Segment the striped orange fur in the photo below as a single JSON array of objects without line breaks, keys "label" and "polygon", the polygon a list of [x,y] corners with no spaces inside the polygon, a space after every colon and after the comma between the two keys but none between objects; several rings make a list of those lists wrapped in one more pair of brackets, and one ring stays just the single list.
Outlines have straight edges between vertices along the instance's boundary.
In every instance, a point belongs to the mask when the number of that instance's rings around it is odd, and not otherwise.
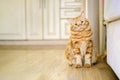
[{"label": "striped orange fur", "polygon": [[92,62],[93,46],[93,41],[92,39],[93,33],[91,29],[90,23],[84,16],[84,12],[82,12],[80,16],[70,19],[69,20],[71,26],[70,27],[70,37],[69,41],[67,45],[67,47],[65,51],[65,54],[68,61],[69,65],[74,65],[76,67],[81,67],[83,66],[88,68],[91,67]]}]

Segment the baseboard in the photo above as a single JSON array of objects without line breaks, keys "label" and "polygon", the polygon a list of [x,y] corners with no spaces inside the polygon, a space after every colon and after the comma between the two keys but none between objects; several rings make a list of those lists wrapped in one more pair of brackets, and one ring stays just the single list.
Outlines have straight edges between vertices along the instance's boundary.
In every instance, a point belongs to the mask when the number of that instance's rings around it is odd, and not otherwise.
[{"label": "baseboard", "polygon": [[0,46],[5,45],[66,45],[68,41],[69,40],[41,40],[39,41],[35,40],[31,41],[33,40],[29,41],[0,41]]}]

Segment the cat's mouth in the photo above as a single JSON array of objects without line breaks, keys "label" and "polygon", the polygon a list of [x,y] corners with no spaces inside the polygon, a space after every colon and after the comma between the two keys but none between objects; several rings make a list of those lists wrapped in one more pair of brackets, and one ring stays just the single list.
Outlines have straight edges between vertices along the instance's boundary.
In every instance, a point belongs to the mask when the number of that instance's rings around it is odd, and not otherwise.
[{"label": "cat's mouth", "polygon": [[86,28],[82,27],[78,27],[74,29],[74,31],[79,32],[84,30]]}]

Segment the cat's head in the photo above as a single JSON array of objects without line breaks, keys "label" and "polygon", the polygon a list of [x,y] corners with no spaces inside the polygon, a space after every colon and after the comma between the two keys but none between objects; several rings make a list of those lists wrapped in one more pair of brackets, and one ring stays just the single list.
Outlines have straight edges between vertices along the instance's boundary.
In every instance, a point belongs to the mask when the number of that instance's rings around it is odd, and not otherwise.
[{"label": "cat's head", "polygon": [[68,20],[70,24],[71,30],[72,31],[77,31],[78,32],[84,30],[89,24],[88,20],[85,18],[85,14],[83,10],[80,15],[74,18],[69,18]]}]

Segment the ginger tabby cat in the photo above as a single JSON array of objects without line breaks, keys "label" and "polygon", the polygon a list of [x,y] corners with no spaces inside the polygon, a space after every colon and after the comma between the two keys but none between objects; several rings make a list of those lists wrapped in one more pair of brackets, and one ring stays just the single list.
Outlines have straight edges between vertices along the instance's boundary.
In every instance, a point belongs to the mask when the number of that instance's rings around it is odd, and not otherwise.
[{"label": "ginger tabby cat", "polygon": [[77,68],[83,67],[83,66],[87,68],[90,68],[93,62],[94,64],[96,61],[96,57],[95,53],[93,49],[93,42],[92,37],[93,33],[91,29],[90,23],[89,22],[84,16],[84,12],[82,11],[81,15],[77,17],[70,19],[69,18],[70,26],[70,32],[71,30],[70,36],[69,43],[68,41],[67,47],[65,51],[65,54],[68,62],[70,66],[75,66]]}]

